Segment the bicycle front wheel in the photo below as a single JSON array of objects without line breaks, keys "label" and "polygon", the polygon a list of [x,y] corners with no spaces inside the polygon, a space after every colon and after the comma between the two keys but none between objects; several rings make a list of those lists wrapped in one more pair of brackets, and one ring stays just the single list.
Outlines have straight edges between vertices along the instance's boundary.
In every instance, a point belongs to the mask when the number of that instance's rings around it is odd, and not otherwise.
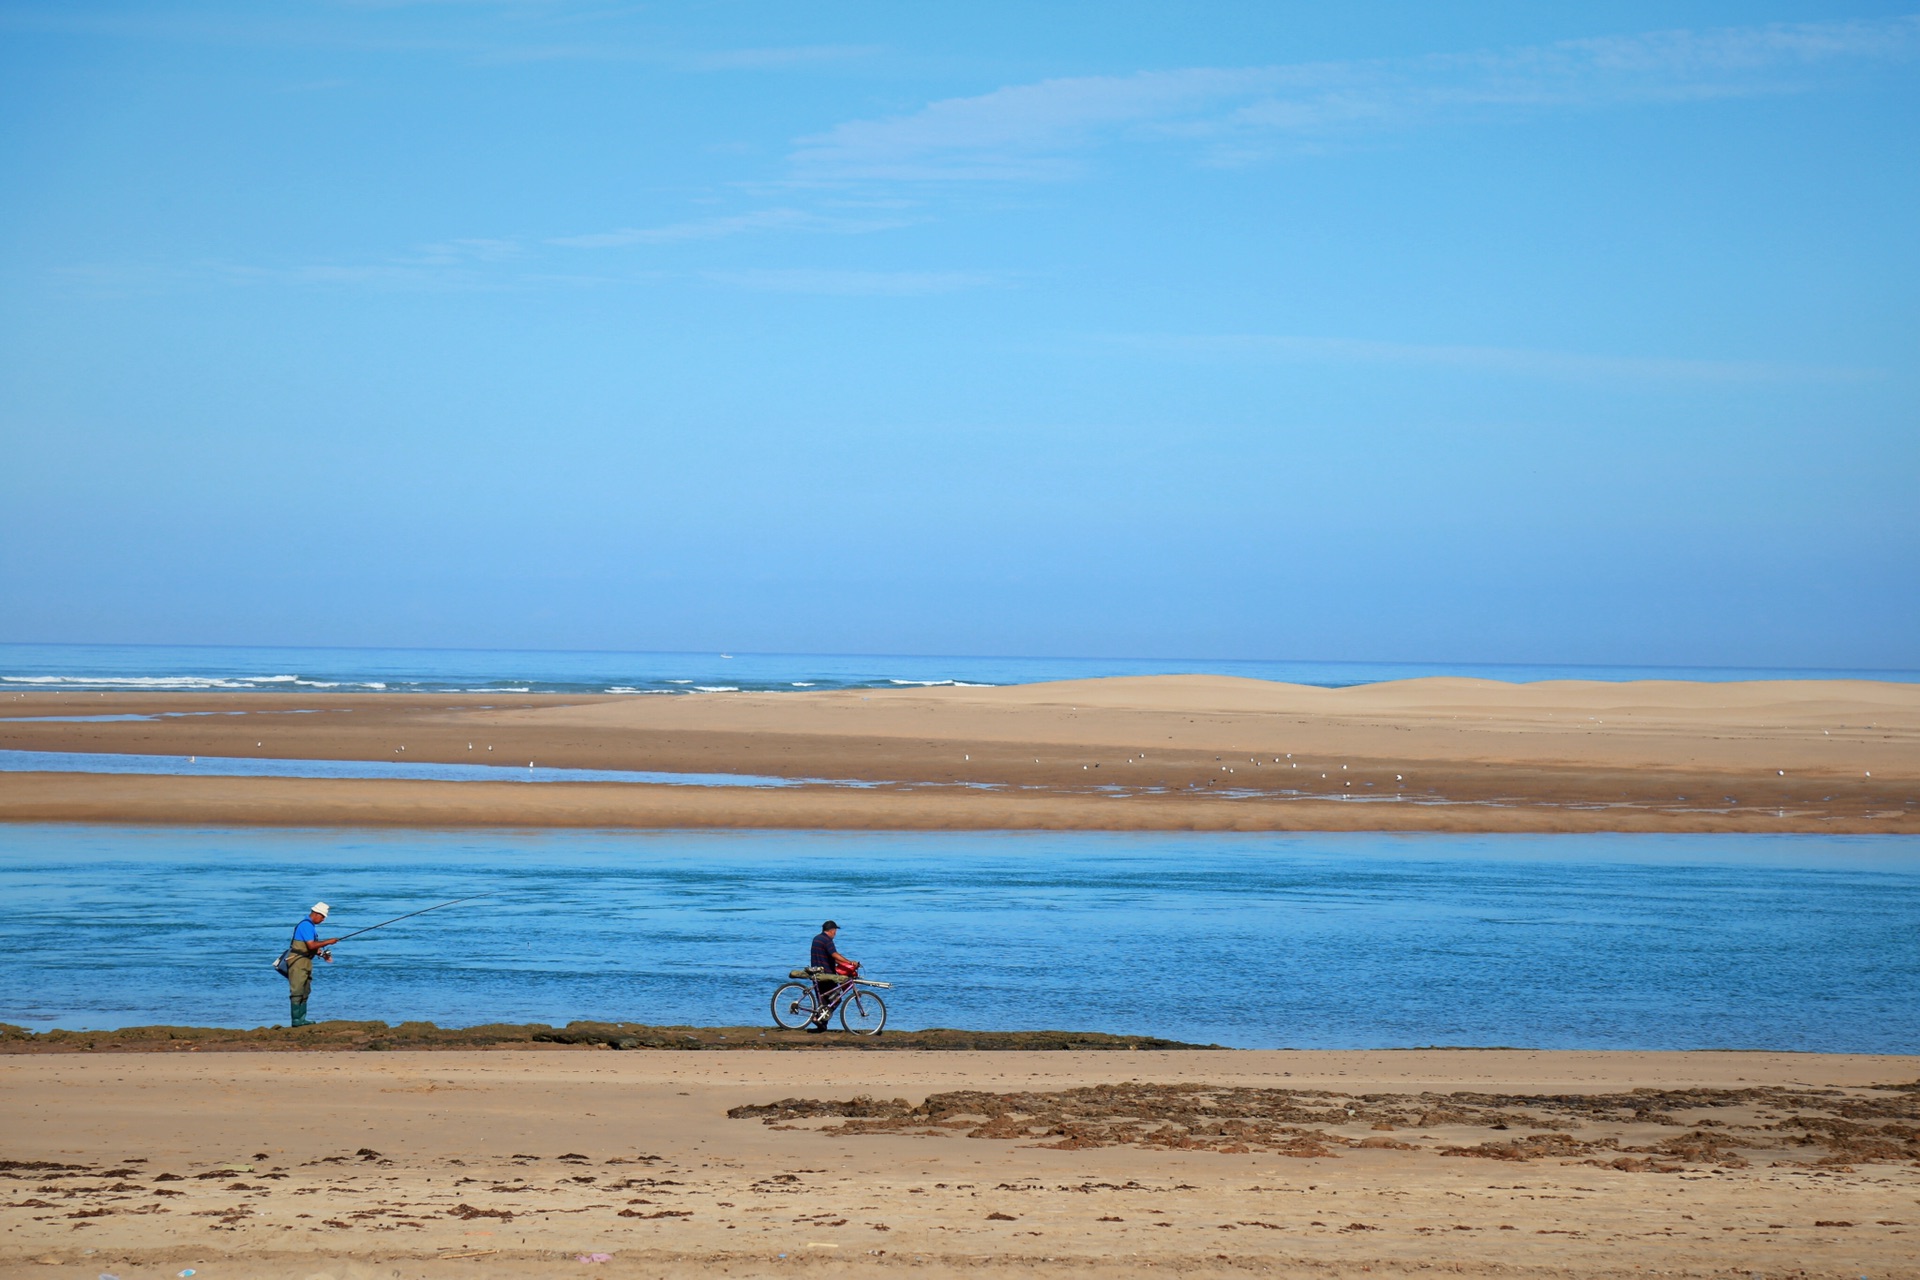
[{"label": "bicycle front wheel", "polygon": [[817,1016],[818,1008],[814,986],[807,982],[789,982],[779,987],[772,998],[772,1016],[777,1026],[783,1029],[794,1030],[803,1028]]},{"label": "bicycle front wheel", "polygon": [[877,993],[869,989],[857,987],[844,998],[841,1007],[841,1023],[844,1029],[850,1033],[864,1035],[878,1035],[886,1023],[887,1013],[883,1000]]}]

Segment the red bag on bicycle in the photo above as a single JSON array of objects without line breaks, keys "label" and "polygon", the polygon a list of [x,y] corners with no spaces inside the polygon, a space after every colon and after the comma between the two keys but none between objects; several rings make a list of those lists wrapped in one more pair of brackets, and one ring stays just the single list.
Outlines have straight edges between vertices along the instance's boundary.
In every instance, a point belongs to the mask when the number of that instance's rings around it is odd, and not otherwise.
[{"label": "red bag on bicycle", "polygon": [[851,977],[857,974],[859,967],[857,963],[841,962],[836,962],[834,968],[837,975],[845,977]]}]

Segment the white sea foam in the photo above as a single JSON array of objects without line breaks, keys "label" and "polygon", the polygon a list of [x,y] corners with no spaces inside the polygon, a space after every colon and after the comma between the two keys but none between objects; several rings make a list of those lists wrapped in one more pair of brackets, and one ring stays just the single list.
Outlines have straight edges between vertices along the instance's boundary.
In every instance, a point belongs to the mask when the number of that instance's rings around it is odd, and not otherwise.
[{"label": "white sea foam", "polygon": [[104,686],[132,688],[172,689],[193,688],[224,688],[241,689],[250,687],[251,682],[244,678],[236,678],[205,676],[163,676],[141,677],[113,676],[3,676],[0,680],[8,683],[41,685]]},{"label": "white sea foam", "polygon": [[[194,675],[145,676],[15,675],[0,676],[0,682],[27,685],[166,690],[201,689],[250,689],[268,685],[291,684],[313,688],[337,688],[347,682],[311,680],[295,675],[282,674],[267,676],[228,676]],[[363,687],[385,689],[385,684],[366,681]]]},{"label": "white sea foam", "polygon": [[792,687],[806,688],[804,687],[814,687],[815,682],[805,681],[795,681],[790,683]]},{"label": "white sea foam", "polygon": [[888,678],[889,683],[902,686],[937,687],[954,685],[956,682],[950,679],[946,680],[916,680],[893,678]]},{"label": "white sea foam", "polygon": [[688,685],[693,682],[688,679],[667,679],[665,683],[681,685]]},{"label": "white sea foam", "polygon": [[696,691],[705,692],[730,692],[739,691],[738,686],[695,686]]}]

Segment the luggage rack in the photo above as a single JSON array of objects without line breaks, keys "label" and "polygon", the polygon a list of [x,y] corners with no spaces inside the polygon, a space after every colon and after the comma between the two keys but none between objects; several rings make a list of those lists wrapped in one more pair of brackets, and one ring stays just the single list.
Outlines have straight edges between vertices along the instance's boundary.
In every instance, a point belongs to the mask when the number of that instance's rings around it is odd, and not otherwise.
[{"label": "luggage rack", "polygon": [[893,983],[862,978],[857,976],[840,975],[812,969],[798,969],[789,972],[789,978],[833,983],[842,983],[850,980],[859,985],[888,989],[892,989]]}]

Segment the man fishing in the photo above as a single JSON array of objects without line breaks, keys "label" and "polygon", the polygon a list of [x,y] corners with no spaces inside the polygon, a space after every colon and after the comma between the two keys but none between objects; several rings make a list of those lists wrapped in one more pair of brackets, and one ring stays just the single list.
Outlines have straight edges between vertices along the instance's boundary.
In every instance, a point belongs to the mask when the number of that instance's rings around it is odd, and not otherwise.
[{"label": "man fishing", "polygon": [[337,943],[413,918],[460,904],[494,896],[490,893],[482,893],[420,909],[332,938],[319,938],[319,928],[329,915],[330,907],[324,902],[316,903],[305,918],[296,925],[289,946],[274,963],[274,969],[288,979],[291,1004],[291,1024],[295,1027],[310,1025],[306,1012],[312,981],[312,961],[315,954],[331,964],[333,958],[328,949]]},{"label": "man fishing", "polygon": [[306,1016],[313,978],[313,957],[317,954],[330,964],[333,958],[326,949],[338,942],[339,937],[320,939],[318,929],[328,916],[330,909],[327,903],[319,901],[295,927],[289,947],[285,972],[289,982],[291,1010],[291,1024],[294,1028],[311,1024]]}]

